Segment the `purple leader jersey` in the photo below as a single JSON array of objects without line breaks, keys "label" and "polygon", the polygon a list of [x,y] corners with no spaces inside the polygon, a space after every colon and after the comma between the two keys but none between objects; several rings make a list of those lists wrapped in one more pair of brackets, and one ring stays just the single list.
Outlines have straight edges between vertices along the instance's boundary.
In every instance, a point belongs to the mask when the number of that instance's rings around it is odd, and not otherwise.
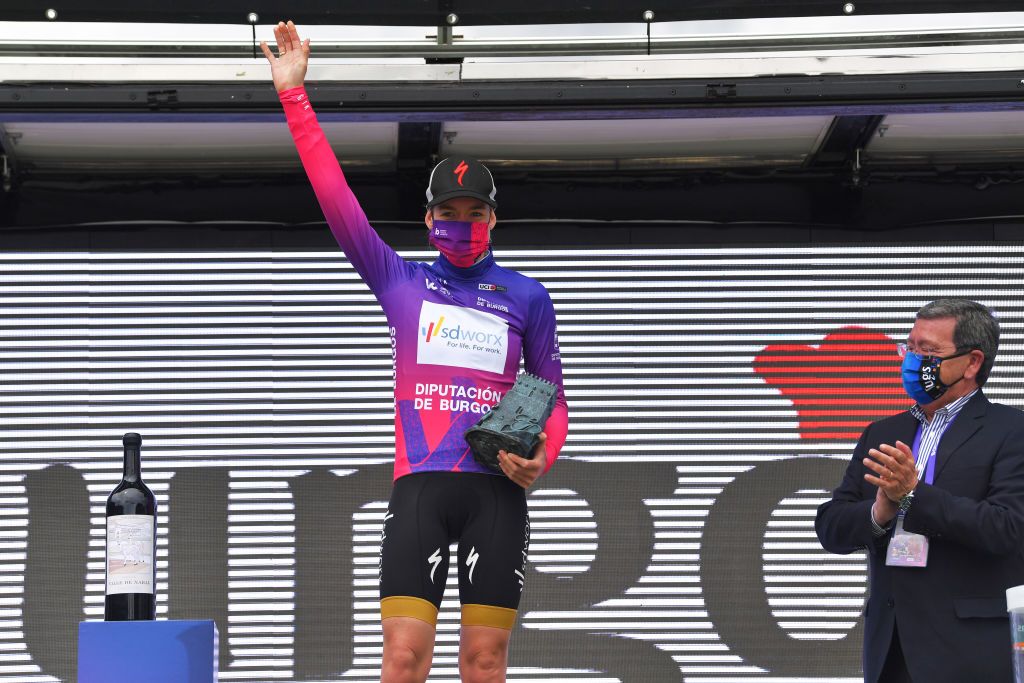
[{"label": "purple leader jersey", "polygon": [[396,479],[410,473],[428,471],[494,472],[475,461],[462,434],[496,403],[513,385],[522,357],[526,370],[558,386],[557,404],[545,426],[548,468],[553,463],[565,440],[568,422],[554,312],[548,292],[539,282],[496,264],[491,252],[471,267],[455,267],[442,255],[432,264],[405,261],[378,236],[366,219],[318,123],[303,87],[280,92],[289,127],[303,164],[331,230],[344,253],[380,303],[387,318],[392,342],[395,384]]}]

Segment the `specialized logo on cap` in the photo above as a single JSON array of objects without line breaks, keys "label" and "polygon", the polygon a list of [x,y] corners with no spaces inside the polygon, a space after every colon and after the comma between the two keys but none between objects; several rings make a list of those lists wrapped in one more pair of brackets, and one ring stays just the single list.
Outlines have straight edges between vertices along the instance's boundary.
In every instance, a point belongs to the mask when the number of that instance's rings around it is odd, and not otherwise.
[{"label": "specialized logo on cap", "polygon": [[458,176],[458,183],[461,187],[463,184],[463,180],[464,174],[468,171],[469,167],[463,159],[459,164],[452,173]]}]

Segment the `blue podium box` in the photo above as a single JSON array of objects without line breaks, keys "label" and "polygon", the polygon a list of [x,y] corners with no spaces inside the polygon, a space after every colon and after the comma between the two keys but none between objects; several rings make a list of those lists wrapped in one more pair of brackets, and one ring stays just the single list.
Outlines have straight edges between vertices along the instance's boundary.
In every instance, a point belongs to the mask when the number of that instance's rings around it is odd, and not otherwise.
[{"label": "blue podium box", "polygon": [[153,621],[87,621],[80,623],[78,649],[78,683],[113,683],[119,681],[145,681],[149,683],[217,683],[218,632],[214,621],[157,620]]}]

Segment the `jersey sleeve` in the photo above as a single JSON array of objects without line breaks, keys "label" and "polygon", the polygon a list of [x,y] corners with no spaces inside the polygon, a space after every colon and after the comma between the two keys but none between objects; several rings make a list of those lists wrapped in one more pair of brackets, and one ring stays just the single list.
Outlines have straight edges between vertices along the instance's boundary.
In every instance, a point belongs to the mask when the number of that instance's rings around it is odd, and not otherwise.
[{"label": "jersey sleeve", "polygon": [[346,180],[339,163],[320,126],[303,87],[298,87],[279,92],[290,132],[296,145],[303,166],[334,237],[350,262],[368,286],[378,297],[396,284],[411,277],[412,267],[381,239],[371,226]]},{"label": "jersey sleeve", "polygon": [[554,308],[547,291],[538,284],[530,300],[527,323],[523,343],[525,367],[526,371],[553,383],[558,387],[556,404],[544,428],[546,434],[547,470],[552,466],[566,440],[568,429],[568,410],[564,390],[563,377]]}]

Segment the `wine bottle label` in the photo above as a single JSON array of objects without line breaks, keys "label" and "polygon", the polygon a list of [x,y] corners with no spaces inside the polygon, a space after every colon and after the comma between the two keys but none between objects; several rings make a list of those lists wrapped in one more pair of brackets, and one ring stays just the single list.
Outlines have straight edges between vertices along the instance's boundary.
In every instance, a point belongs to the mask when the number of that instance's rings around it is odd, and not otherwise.
[{"label": "wine bottle label", "polygon": [[116,515],[107,518],[107,537],[106,594],[154,593],[155,586],[154,575],[154,517],[150,515]]}]

